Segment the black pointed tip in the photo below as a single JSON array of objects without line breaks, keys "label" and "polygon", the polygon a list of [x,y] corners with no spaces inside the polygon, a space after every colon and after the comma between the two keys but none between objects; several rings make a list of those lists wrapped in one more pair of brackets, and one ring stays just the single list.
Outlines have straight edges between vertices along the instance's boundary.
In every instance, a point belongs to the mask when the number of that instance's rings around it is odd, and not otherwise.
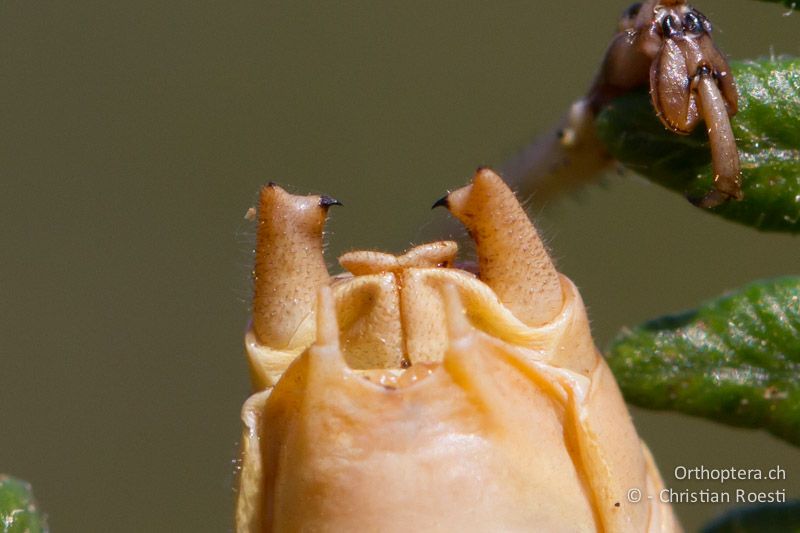
[{"label": "black pointed tip", "polygon": [[714,189],[706,194],[707,195],[701,197],[697,196],[687,196],[688,201],[695,206],[704,209],[712,209],[726,203],[733,197],[725,192]]},{"label": "black pointed tip", "polygon": [[324,208],[328,208],[331,206],[344,206],[341,202],[336,199],[326,195],[320,196],[319,206]]},{"label": "black pointed tip", "polygon": [[686,200],[691,204],[696,207],[701,207],[702,202],[703,198],[702,196],[692,195],[686,195]]},{"label": "black pointed tip", "polygon": [[267,185],[267,187],[272,188],[278,186],[278,184],[277,183],[273,181],[269,181]]},{"label": "black pointed tip", "polygon": [[431,209],[434,209],[438,207],[442,207],[442,206],[449,209],[449,201],[448,203],[449,192],[448,194],[439,199],[432,205]]}]

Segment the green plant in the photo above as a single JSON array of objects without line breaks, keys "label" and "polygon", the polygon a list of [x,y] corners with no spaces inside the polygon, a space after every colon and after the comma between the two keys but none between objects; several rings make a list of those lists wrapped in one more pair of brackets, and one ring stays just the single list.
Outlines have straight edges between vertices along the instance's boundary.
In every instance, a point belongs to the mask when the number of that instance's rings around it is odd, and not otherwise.
[{"label": "green plant", "polygon": [[43,513],[39,510],[33,495],[31,487],[28,483],[6,475],[0,475],[0,530],[4,533],[46,533],[48,529],[46,518]]},{"label": "green plant", "polygon": [[[715,214],[763,231],[800,232],[800,61],[796,58],[770,58],[732,63],[732,68],[739,90],[739,113],[731,120],[742,165],[742,186],[745,197],[740,201],[731,201],[710,210]],[[649,97],[644,90],[613,100],[597,117],[597,134],[612,156],[628,168],[665,187],[690,197],[698,197],[713,186],[713,173],[706,131],[700,127],[688,136],[676,135],[666,130],[654,115]]]}]

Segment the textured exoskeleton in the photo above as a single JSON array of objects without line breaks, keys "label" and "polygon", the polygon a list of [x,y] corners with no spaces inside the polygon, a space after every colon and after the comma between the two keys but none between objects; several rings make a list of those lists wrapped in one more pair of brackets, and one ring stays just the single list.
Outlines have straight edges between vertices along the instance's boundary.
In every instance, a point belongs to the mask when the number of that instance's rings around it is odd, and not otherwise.
[{"label": "textured exoskeleton", "polygon": [[631,6],[622,16],[619,30],[606,53],[603,64],[588,97],[591,107],[596,112],[613,98],[641,86],[649,84],[652,103],[663,124],[677,134],[689,134],[702,119],[707,127],[715,176],[715,189],[695,202],[704,207],[713,207],[731,198],[741,199],[740,164],[734,136],[729,119],[736,114],[738,96],[735,83],[726,59],[716,46],[711,36],[712,26],[706,17],[683,0],[650,0]]},{"label": "textured exoskeleton", "polygon": [[593,343],[586,313],[576,287],[556,270],[537,233],[511,191],[494,172],[480,168],[471,183],[438,201],[466,226],[477,245],[478,275],[453,267],[458,245],[445,241],[418,246],[399,256],[371,251],[351,251],[339,259],[347,273],[329,278],[322,256],[322,228],[330,198],[292,196],[273,184],[261,190],[252,328],[245,339],[255,393],[243,405],[243,454],[237,510],[237,531],[242,533],[300,531],[540,531],[671,532],[680,530],[669,506],[658,499],[663,484],[651,457],[637,435],[613,377]]}]

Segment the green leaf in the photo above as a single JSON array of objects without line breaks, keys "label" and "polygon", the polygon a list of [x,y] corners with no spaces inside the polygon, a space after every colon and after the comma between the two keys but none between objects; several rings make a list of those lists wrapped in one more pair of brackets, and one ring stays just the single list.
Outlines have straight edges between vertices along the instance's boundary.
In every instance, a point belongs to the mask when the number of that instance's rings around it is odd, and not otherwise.
[{"label": "green leaf", "polygon": [[611,344],[607,358],[627,401],[646,408],[675,410],[738,426],[765,429],[790,442],[800,446],[800,277],[786,277],[773,280],[757,282],[701,306],[696,310],[651,321],[632,330],[623,331]]},{"label": "green leaf", "polygon": [[766,504],[736,509],[722,515],[704,528],[701,533],[800,533],[800,501],[791,501],[783,504]]},{"label": "green leaf", "polygon": [[[742,166],[742,187],[745,198],[741,201],[730,201],[710,211],[729,219],[766,231],[800,232],[800,61],[795,57],[731,63],[731,67],[739,89],[739,112],[732,121]],[[640,91],[617,99],[603,109],[597,118],[597,133],[611,154],[629,168],[662,185],[691,197],[700,197],[713,188],[710,151],[705,127],[698,127],[690,136],[681,136],[666,130],[656,116],[646,91]]]},{"label": "green leaf", "polygon": [[800,1],[796,0],[762,0],[760,1],[782,4],[789,8],[797,10],[800,9]]},{"label": "green leaf", "polygon": [[43,533],[48,531],[46,520],[44,516],[37,508],[32,492],[30,484],[15,478],[5,475],[0,475],[0,533]]}]

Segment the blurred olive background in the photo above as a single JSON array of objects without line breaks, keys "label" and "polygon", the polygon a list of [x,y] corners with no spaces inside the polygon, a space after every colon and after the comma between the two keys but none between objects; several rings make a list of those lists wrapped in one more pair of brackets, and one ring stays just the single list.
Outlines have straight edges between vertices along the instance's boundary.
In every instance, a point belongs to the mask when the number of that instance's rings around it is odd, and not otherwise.
[{"label": "blurred olive background", "polygon": [[[333,210],[327,240],[330,266],[340,252],[357,246],[399,251],[438,231],[448,214],[428,209],[447,189],[463,185],[478,164],[498,164],[552,123],[588,85],[626,1],[428,2],[324,2],[106,1],[40,2],[5,0],[0,11],[0,470],[31,480],[55,531],[229,531],[241,404],[250,391],[241,342],[248,314],[253,226],[242,218],[261,184],[273,179],[295,192],[325,192],[343,201],[346,207]],[[763,234],[705,215],[681,198],[630,175],[616,175],[533,213],[561,267],[582,289],[598,344],[605,345],[620,327],[684,308],[756,278],[797,272],[800,240],[789,236]],[[635,420],[658,460],[667,483],[680,490],[691,485],[674,480],[673,467],[783,465],[788,481],[755,483],[760,490],[788,489],[788,496],[800,496],[800,459],[796,450],[762,433],[730,429],[702,420],[636,410]],[[786,16],[780,6],[745,0],[698,0],[698,7],[715,21],[719,46],[738,59],[774,53],[800,54],[800,16]],[[683,504],[676,507],[689,531],[723,509],[720,505]],[[705,482],[691,486],[715,490],[746,486]]]}]

